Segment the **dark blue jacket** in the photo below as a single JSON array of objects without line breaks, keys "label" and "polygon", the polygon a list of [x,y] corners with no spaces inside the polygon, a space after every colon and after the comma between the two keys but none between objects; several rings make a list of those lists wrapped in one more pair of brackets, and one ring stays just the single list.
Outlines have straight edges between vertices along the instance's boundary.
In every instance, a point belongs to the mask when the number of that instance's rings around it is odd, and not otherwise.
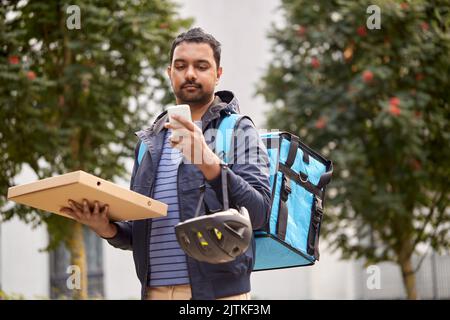
[{"label": "dark blue jacket", "polygon": [[[256,143],[258,147],[240,147],[238,142],[235,146],[235,152],[244,152],[251,159],[259,149],[258,164],[237,162],[230,165],[227,171],[230,207],[244,206],[248,209],[253,229],[259,229],[267,223],[270,209],[269,166],[267,151],[252,121],[248,118],[244,118],[239,124],[238,129],[244,130],[246,136],[250,136],[250,143]],[[247,251],[233,261],[220,264],[210,264],[197,261],[189,257],[187,258],[190,281],[193,299],[214,299],[244,293],[250,291],[250,273],[254,267],[254,240]],[[184,163],[184,158],[178,169],[178,190],[181,222],[194,216],[200,193],[200,186],[205,183],[206,187],[204,201],[211,212],[220,211],[222,207],[221,175],[210,181],[206,180],[200,170],[194,164]],[[165,129],[163,125],[167,120],[167,113],[163,112],[155,121],[151,127],[135,133],[146,144],[149,150],[138,167],[137,160],[139,141],[135,151],[135,161],[130,184],[131,190],[147,196],[152,197],[156,173],[164,139]],[[149,270],[149,237],[152,219],[127,222],[115,222],[119,230],[115,237],[107,240],[114,247],[126,250],[132,250],[137,274],[142,286],[141,298],[145,299]],[[202,128],[204,133],[210,128],[217,128],[224,115],[232,110],[239,111],[238,101],[230,91],[221,91],[216,93],[216,100],[202,117]],[[205,139],[210,148],[214,149],[214,142],[212,138],[205,135]]]}]

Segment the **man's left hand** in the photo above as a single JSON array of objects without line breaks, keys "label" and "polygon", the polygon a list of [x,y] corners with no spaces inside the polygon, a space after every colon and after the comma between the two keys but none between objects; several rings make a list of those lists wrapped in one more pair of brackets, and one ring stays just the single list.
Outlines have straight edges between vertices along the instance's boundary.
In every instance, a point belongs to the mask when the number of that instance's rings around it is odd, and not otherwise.
[{"label": "man's left hand", "polygon": [[173,115],[172,119],[177,121],[173,123],[167,123],[163,126],[168,129],[172,129],[173,134],[170,138],[171,146],[180,150],[189,162],[196,165],[200,169],[207,180],[212,180],[220,174],[220,165],[221,161],[219,157],[208,147],[201,129],[191,121],[177,115]]}]

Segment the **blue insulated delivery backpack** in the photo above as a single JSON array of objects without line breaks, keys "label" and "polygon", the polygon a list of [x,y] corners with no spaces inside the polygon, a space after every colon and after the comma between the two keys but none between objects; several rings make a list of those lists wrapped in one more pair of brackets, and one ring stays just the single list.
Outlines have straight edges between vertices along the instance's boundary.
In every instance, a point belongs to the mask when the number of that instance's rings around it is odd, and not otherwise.
[{"label": "blue insulated delivery backpack", "polygon": [[[330,182],[333,170],[331,162],[301,142],[298,137],[287,132],[262,133],[261,137],[267,149],[270,163],[271,209],[269,222],[263,230],[258,230],[254,232],[256,244],[256,256],[254,271],[277,269],[313,265],[319,258],[319,236],[323,213],[323,206],[326,185]],[[238,121],[246,116],[238,114],[230,114],[221,121],[215,144],[215,152],[225,163],[229,163],[229,158],[233,133]],[[139,165],[147,149],[145,143],[140,143],[138,158]]]},{"label": "blue insulated delivery backpack", "polygon": [[[326,185],[330,182],[332,174],[332,162],[326,159],[300,141],[298,137],[287,132],[273,132],[260,135],[268,151],[270,166],[270,184],[272,192],[269,223],[264,230],[258,230],[254,232],[256,243],[256,257],[254,271],[267,270],[312,265],[319,259],[319,236],[323,213],[323,204]],[[215,152],[221,157],[224,162],[228,162],[233,132],[239,120],[245,116],[238,114],[231,114],[221,121]]]}]

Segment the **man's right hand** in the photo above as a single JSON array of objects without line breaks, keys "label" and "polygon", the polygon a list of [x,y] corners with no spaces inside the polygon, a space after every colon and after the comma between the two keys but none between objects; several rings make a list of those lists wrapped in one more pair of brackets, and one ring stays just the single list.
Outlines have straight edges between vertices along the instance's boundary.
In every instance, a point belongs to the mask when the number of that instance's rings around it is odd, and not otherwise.
[{"label": "man's right hand", "polygon": [[83,198],[83,204],[78,203],[70,199],[68,201],[69,207],[61,207],[60,212],[68,215],[75,219],[76,221],[85,225],[89,227],[101,237],[104,238],[113,238],[117,233],[117,228],[114,224],[109,222],[108,213],[109,207],[107,204],[100,208],[98,201],[94,201],[93,209],[87,200]]}]

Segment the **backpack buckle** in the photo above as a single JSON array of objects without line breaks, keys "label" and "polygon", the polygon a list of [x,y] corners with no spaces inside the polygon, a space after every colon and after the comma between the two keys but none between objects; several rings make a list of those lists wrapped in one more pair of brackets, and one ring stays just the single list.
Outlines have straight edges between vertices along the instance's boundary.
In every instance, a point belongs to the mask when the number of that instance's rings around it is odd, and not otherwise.
[{"label": "backpack buckle", "polygon": [[281,195],[281,198],[285,203],[288,199],[288,197],[292,190],[291,189],[290,183],[290,179],[284,175],[283,176],[283,181],[282,185],[283,187],[280,197]]},{"label": "backpack buckle", "polygon": [[321,220],[323,215],[323,211],[322,200],[319,198],[315,196],[314,198],[315,204],[315,208],[316,214],[314,215],[314,219],[316,223],[320,223]]}]

